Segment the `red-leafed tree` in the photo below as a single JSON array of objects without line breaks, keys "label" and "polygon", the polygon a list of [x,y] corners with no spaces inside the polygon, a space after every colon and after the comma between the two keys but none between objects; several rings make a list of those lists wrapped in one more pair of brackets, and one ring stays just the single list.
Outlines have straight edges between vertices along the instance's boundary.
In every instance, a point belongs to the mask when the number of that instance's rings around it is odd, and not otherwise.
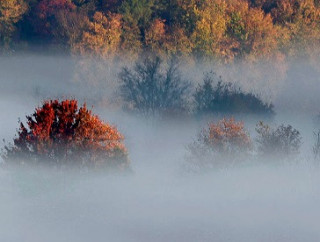
[{"label": "red-leafed tree", "polygon": [[51,164],[58,167],[72,165],[80,167],[110,167],[123,168],[128,167],[128,162],[126,148],[122,142],[124,138],[117,130],[116,128],[102,121],[88,109],[85,104],[79,108],[76,100],[65,100],[60,102],[57,100],[50,100],[44,102],[42,106],[36,109],[34,113],[27,117],[27,126],[20,122],[20,127],[18,131],[18,135],[14,140],[12,145],[6,146],[2,156],[7,164]]}]

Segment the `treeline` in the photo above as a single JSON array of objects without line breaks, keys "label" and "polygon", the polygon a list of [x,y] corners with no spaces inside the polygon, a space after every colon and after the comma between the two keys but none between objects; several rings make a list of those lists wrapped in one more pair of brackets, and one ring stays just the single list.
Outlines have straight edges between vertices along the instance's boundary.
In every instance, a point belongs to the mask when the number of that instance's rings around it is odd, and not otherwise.
[{"label": "treeline", "polygon": [[195,58],[212,58],[227,62],[241,58],[251,60],[262,58],[282,58],[286,56],[298,56],[302,53],[314,54],[319,46],[320,34],[320,0],[169,0],[22,0],[1,0],[0,5],[0,43],[3,50],[13,48],[52,44],[60,47],[75,54],[87,55],[106,59],[127,56],[134,58],[145,52],[150,52],[163,56],[179,55]]},{"label": "treeline", "polygon": [[[31,167],[29,168],[46,167],[60,170],[79,169],[86,172],[91,170],[114,171],[122,171],[131,172],[130,163],[127,150],[124,144],[124,137],[117,128],[103,121],[84,104],[79,106],[77,100],[47,100],[30,115],[26,116],[26,123],[19,122],[19,128],[12,143],[6,143],[4,147],[0,152],[0,156],[3,160],[0,167],[8,168]],[[226,168],[245,164],[264,163],[279,164],[296,162],[299,155],[302,142],[301,132],[290,125],[283,124],[276,126],[271,126],[261,121],[256,125],[255,134],[255,139],[252,139],[243,122],[238,122],[233,118],[224,118],[216,122],[212,121],[198,133],[196,139],[187,146],[184,168],[192,172],[205,172],[217,169]],[[315,139],[313,150],[314,161],[319,163],[320,145],[320,130],[314,133]]]},{"label": "treeline", "polygon": [[251,92],[245,92],[236,83],[226,82],[213,71],[204,74],[201,82],[194,86],[192,81],[183,76],[179,68],[179,62],[174,58],[165,62],[160,57],[157,56],[153,57],[145,57],[139,60],[131,67],[123,67],[118,75],[120,87],[120,95],[125,110],[130,111],[148,116],[166,116],[192,114],[199,116],[206,115],[215,115],[235,114],[239,115],[247,114],[251,114],[268,117],[272,117],[275,113],[273,103],[268,103],[263,101],[260,96]]}]

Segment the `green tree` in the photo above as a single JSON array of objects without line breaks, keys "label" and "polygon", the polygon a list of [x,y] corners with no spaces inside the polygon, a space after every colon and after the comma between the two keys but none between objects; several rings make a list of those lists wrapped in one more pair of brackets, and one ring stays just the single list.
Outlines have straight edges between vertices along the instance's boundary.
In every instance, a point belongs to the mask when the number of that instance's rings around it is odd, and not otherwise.
[{"label": "green tree", "polygon": [[142,37],[144,37],[144,32],[149,26],[152,21],[152,16],[154,7],[154,0],[124,0],[120,8],[120,12],[123,16],[123,20],[125,23],[129,23],[129,25],[138,26],[141,32]]}]

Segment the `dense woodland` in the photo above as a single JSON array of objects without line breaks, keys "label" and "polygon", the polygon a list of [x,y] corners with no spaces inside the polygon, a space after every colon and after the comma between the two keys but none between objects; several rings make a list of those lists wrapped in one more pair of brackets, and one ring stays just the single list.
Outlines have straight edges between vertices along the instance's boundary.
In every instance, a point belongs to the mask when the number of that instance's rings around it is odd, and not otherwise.
[{"label": "dense woodland", "polygon": [[317,54],[320,38],[320,2],[315,0],[167,0],[1,0],[0,5],[0,42],[1,50],[23,50],[32,48],[52,46],[59,48],[68,53],[92,56],[104,59],[122,58],[124,56],[134,58],[142,53],[151,52],[161,56],[181,56],[195,58],[220,60],[224,62],[230,62],[242,58],[250,61],[260,59],[282,59],[286,57],[293,57]]}]

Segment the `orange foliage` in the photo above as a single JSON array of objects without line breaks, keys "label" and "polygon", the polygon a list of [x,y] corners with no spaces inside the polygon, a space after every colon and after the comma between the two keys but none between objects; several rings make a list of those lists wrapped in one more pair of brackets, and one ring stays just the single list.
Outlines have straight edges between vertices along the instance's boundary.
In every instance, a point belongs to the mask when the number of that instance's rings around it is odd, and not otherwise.
[{"label": "orange foliage", "polygon": [[228,119],[223,119],[216,123],[210,123],[207,129],[204,129],[199,135],[198,140],[188,146],[190,154],[187,158],[187,160],[191,166],[186,168],[193,170],[205,170],[220,167],[224,167],[242,162],[248,158],[248,153],[252,148],[250,136],[245,131],[243,122],[237,122],[232,118]]},{"label": "orange foliage", "polygon": [[145,33],[145,44],[149,51],[158,55],[165,57],[173,55],[186,55],[190,54],[192,50],[192,46],[191,42],[185,34],[183,29],[176,26],[166,26],[165,21],[160,19],[155,19]]},{"label": "orange foliage", "polygon": [[272,57],[278,47],[279,31],[273,24],[272,18],[270,14],[265,14],[260,8],[250,8],[248,3],[245,1],[232,1],[232,3],[228,5],[227,12],[229,19],[227,26],[228,30],[227,33],[229,38],[234,42],[231,46],[239,46],[233,49],[234,55],[240,57],[247,57],[250,59],[258,57],[267,58]]},{"label": "orange foliage", "polygon": [[6,148],[5,160],[13,160],[21,164],[23,161],[38,163],[49,161],[56,165],[76,164],[80,166],[119,166],[126,166],[128,162],[127,160],[126,149],[122,142],[124,137],[118,132],[116,128],[102,121],[88,109],[85,104],[79,108],[76,100],[65,100],[60,102],[56,100],[45,101],[42,107],[36,109],[32,115],[27,117],[27,127],[20,121],[20,128],[18,132],[18,137],[14,139],[14,145]]},{"label": "orange foliage", "polygon": [[159,19],[155,19],[151,24],[148,30],[146,31],[145,36],[145,42],[150,51],[156,53],[160,50],[162,49],[162,47],[166,40],[165,41],[166,35],[165,24],[163,20]]},{"label": "orange foliage", "polygon": [[218,123],[210,123],[209,128],[204,140],[206,144],[211,146],[221,152],[226,152],[232,148],[236,148],[242,150],[249,148],[251,143],[250,138],[245,131],[243,122],[235,122],[234,118],[230,118],[229,120],[227,119],[220,120]]}]

